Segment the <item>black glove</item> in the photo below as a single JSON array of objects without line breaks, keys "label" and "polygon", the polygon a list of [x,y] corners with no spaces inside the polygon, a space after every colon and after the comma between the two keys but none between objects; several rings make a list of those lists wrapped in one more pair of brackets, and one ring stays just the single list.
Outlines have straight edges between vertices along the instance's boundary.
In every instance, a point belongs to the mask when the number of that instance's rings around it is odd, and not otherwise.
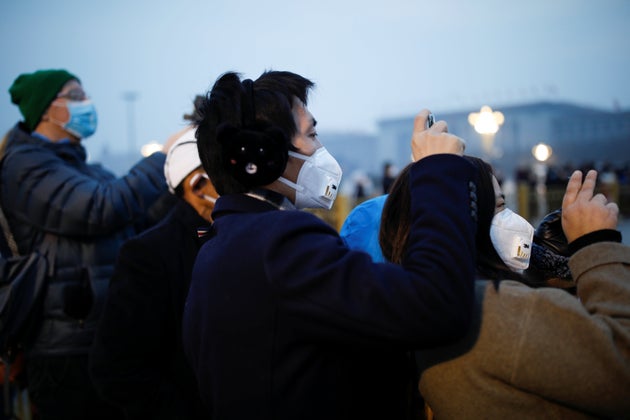
[{"label": "black glove", "polygon": [[568,242],[562,229],[561,218],[561,208],[546,215],[536,229],[533,238],[534,243],[539,245],[558,255],[565,256],[569,256],[568,247]]},{"label": "black glove", "polygon": [[530,265],[525,274],[531,287],[539,287],[543,286],[560,288],[566,290],[570,293],[575,294],[575,284],[572,278],[570,270],[568,266],[569,255],[568,250],[568,243],[562,229],[561,218],[561,210],[559,209],[550,213],[544,217],[536,230],[534,234]]}]

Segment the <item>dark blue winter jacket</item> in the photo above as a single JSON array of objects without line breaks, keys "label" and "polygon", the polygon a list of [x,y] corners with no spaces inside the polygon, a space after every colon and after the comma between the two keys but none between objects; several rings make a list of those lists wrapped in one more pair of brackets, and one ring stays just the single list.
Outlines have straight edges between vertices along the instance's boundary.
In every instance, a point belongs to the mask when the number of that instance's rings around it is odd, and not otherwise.
[{"label": "dark blue winter jacket", "polygon": [[467,332],[472,310],[475,269],[475,195],[471,194],[476,176],[475,168],[462,158],[452,155],[435,155],[418,161],[411,169],[412,202],[408,252],[402,264],[374,263],[368,254],[348,249],[334,229],[312,214],[294,210],[280,210],[271,203],[245,194],[224,195],[217,201],[213,215],[212,237],[201,249],[196,260],[183,320],[184,347],[196,374],[202,399],[215,419],[364,419],[368,418],[399,419],[404,417],[409,372],[405,357],[407,351],[450,343]]},{"label": "dark blue winter jacket", "polygon": [[8,219],[20,252],[26,253],[41,246],[45,233],[52,233],[57,239],[54,277],[49,280],[44,303],[42,322],[33,344],[27,349],[30,355],[59,355],[88,354],[95,327],[101,311],[115,260],[121,244],[145,224],[148,210],[166,190],[163,168],[165,157],[164,153],[155,153],[134,166],[126,176],[118,178],[99,165],[86,163],[86,150],[81,145],[64,142],[53,143],[29,134],[19,123],[9,132],[0,174],[1,190],[1,204]]}]

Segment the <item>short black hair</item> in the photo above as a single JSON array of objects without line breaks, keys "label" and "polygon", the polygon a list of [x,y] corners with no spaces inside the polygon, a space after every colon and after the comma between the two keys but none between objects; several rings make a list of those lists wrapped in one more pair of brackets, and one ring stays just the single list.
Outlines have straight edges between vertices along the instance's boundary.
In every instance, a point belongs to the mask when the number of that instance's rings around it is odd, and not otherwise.
[{"label": "short black hair", "polygon": [[[490,229],[496,206],[496,199],[492,179],[494,175],[492,166],[480,158],[466,155],[462,157],[472,164],[477,170],[476,186],[477,206],[476,257],[477,274],[485,278],[494,280],[501,279],[507,279],[522,280],[522,276],[518,273],[511,271],[500,258],[492,243],[490,236]],[[387,260],[401,265],[408,246],[407,241],[411,223],[410,216],[411,197],[409,173],[413,164],[409,164],[403,169],[395,180],[382,211],[379,235],[379,242],[384,256]]]},{"label": "short black hair", "polygon": [[[217,139],[217,126],[226,123],[238,127],[244,127],[244,110],[249,106],[245,103],[247,95],[239,73],[227,72],[220,76],[203,99],[197,103],[195,109],[197,146],[202,164],[217,191],[221,195],[246,192],[251,189],[234,178],[225,166],[223,156],[223,147]],[[315,84],[309,80],[292,72],[268,70],[264,72],[253,84],[253,109],[255,109],[254,122],[271,125],[281,130],[287,140],[287,150],[295,150],[290,141],[297,131],[292,111],[294,102],[297,98],[306,106],[309,91]]]},{"label": "short black hair", "polygon": [[194,100],[193,103],[193,108],[191,113],[183,115],[183,119],[187,121],[193,122],[199,120],[199,116],[197,112],[197,110],[205,99],[205,95],[196,95]]},{"label": "short black hair", "polygon": [[522,277],[516,273],[512,272],[502,260],[495,249],[490,236],[490,232],[491,224],[495,214],[496,204],[496,198],[492,178],[494,175],[493,167],[485,161],[477,157],[465,155],[464,158],[476,167],[478,176],[476,192],[477,198],[477,217],[478,221],[477,226],[476,240],[477,258],[477,269],[478,273],[487,278],[492,279],[508,278],[513,279],[519,279]]}]

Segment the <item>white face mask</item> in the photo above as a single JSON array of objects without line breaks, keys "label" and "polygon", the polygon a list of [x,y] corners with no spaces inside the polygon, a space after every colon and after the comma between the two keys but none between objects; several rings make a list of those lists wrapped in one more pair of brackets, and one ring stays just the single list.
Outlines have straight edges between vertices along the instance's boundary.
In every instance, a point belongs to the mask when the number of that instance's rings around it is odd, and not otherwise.
[{"label": "white face mask", "polygon": [[491,223],[490,234],[491,241],[495,249],[502,260],[512,271],[521,272],[529,266],[534,231],[534,227],[521,216],[506,208],[500,212],[494,215]]},{"label": "white face mask", "polygon": [[313,155],[309,156],[303,155],[295,152],[289,151],[289,155],[301,159],[305,161],[298,174],[297,183],[294,183],[282,176],[278,179],[285,184],[296,190],[296,198],[295,205],[297,209],[308,208],[320,208],[331,209],[337,194],[342,175],[342,170],[338,163],[323,146],[315,151]]}]

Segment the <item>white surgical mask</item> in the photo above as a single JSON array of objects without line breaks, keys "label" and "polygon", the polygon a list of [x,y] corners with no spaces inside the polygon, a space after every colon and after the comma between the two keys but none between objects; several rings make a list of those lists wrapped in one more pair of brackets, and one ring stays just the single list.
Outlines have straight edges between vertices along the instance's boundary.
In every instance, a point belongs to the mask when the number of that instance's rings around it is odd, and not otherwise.
[{"label": "white surgical mask", "polygon": [[533,226],[529,222],[519,215],[507,208],[494,215],[492,220],[490,230],[490,239],[495,249],[502,260],[512,271],[521,272],[529,267],[534,230]]},{"label": "white surgical mask", "polygon": [[291,151],[288,152],[290,156],[296,157],[305,161],[298,174],[297,182],[295,183],[281,176],[279,180],[285,184],[296,190],[296,198],[295,205],[297,209],[308,208],[318,208],[331,209],[337,194],[342,175],[342,170],[338,163],[323,146],[315,151],[314,155],[308,156]]}]

